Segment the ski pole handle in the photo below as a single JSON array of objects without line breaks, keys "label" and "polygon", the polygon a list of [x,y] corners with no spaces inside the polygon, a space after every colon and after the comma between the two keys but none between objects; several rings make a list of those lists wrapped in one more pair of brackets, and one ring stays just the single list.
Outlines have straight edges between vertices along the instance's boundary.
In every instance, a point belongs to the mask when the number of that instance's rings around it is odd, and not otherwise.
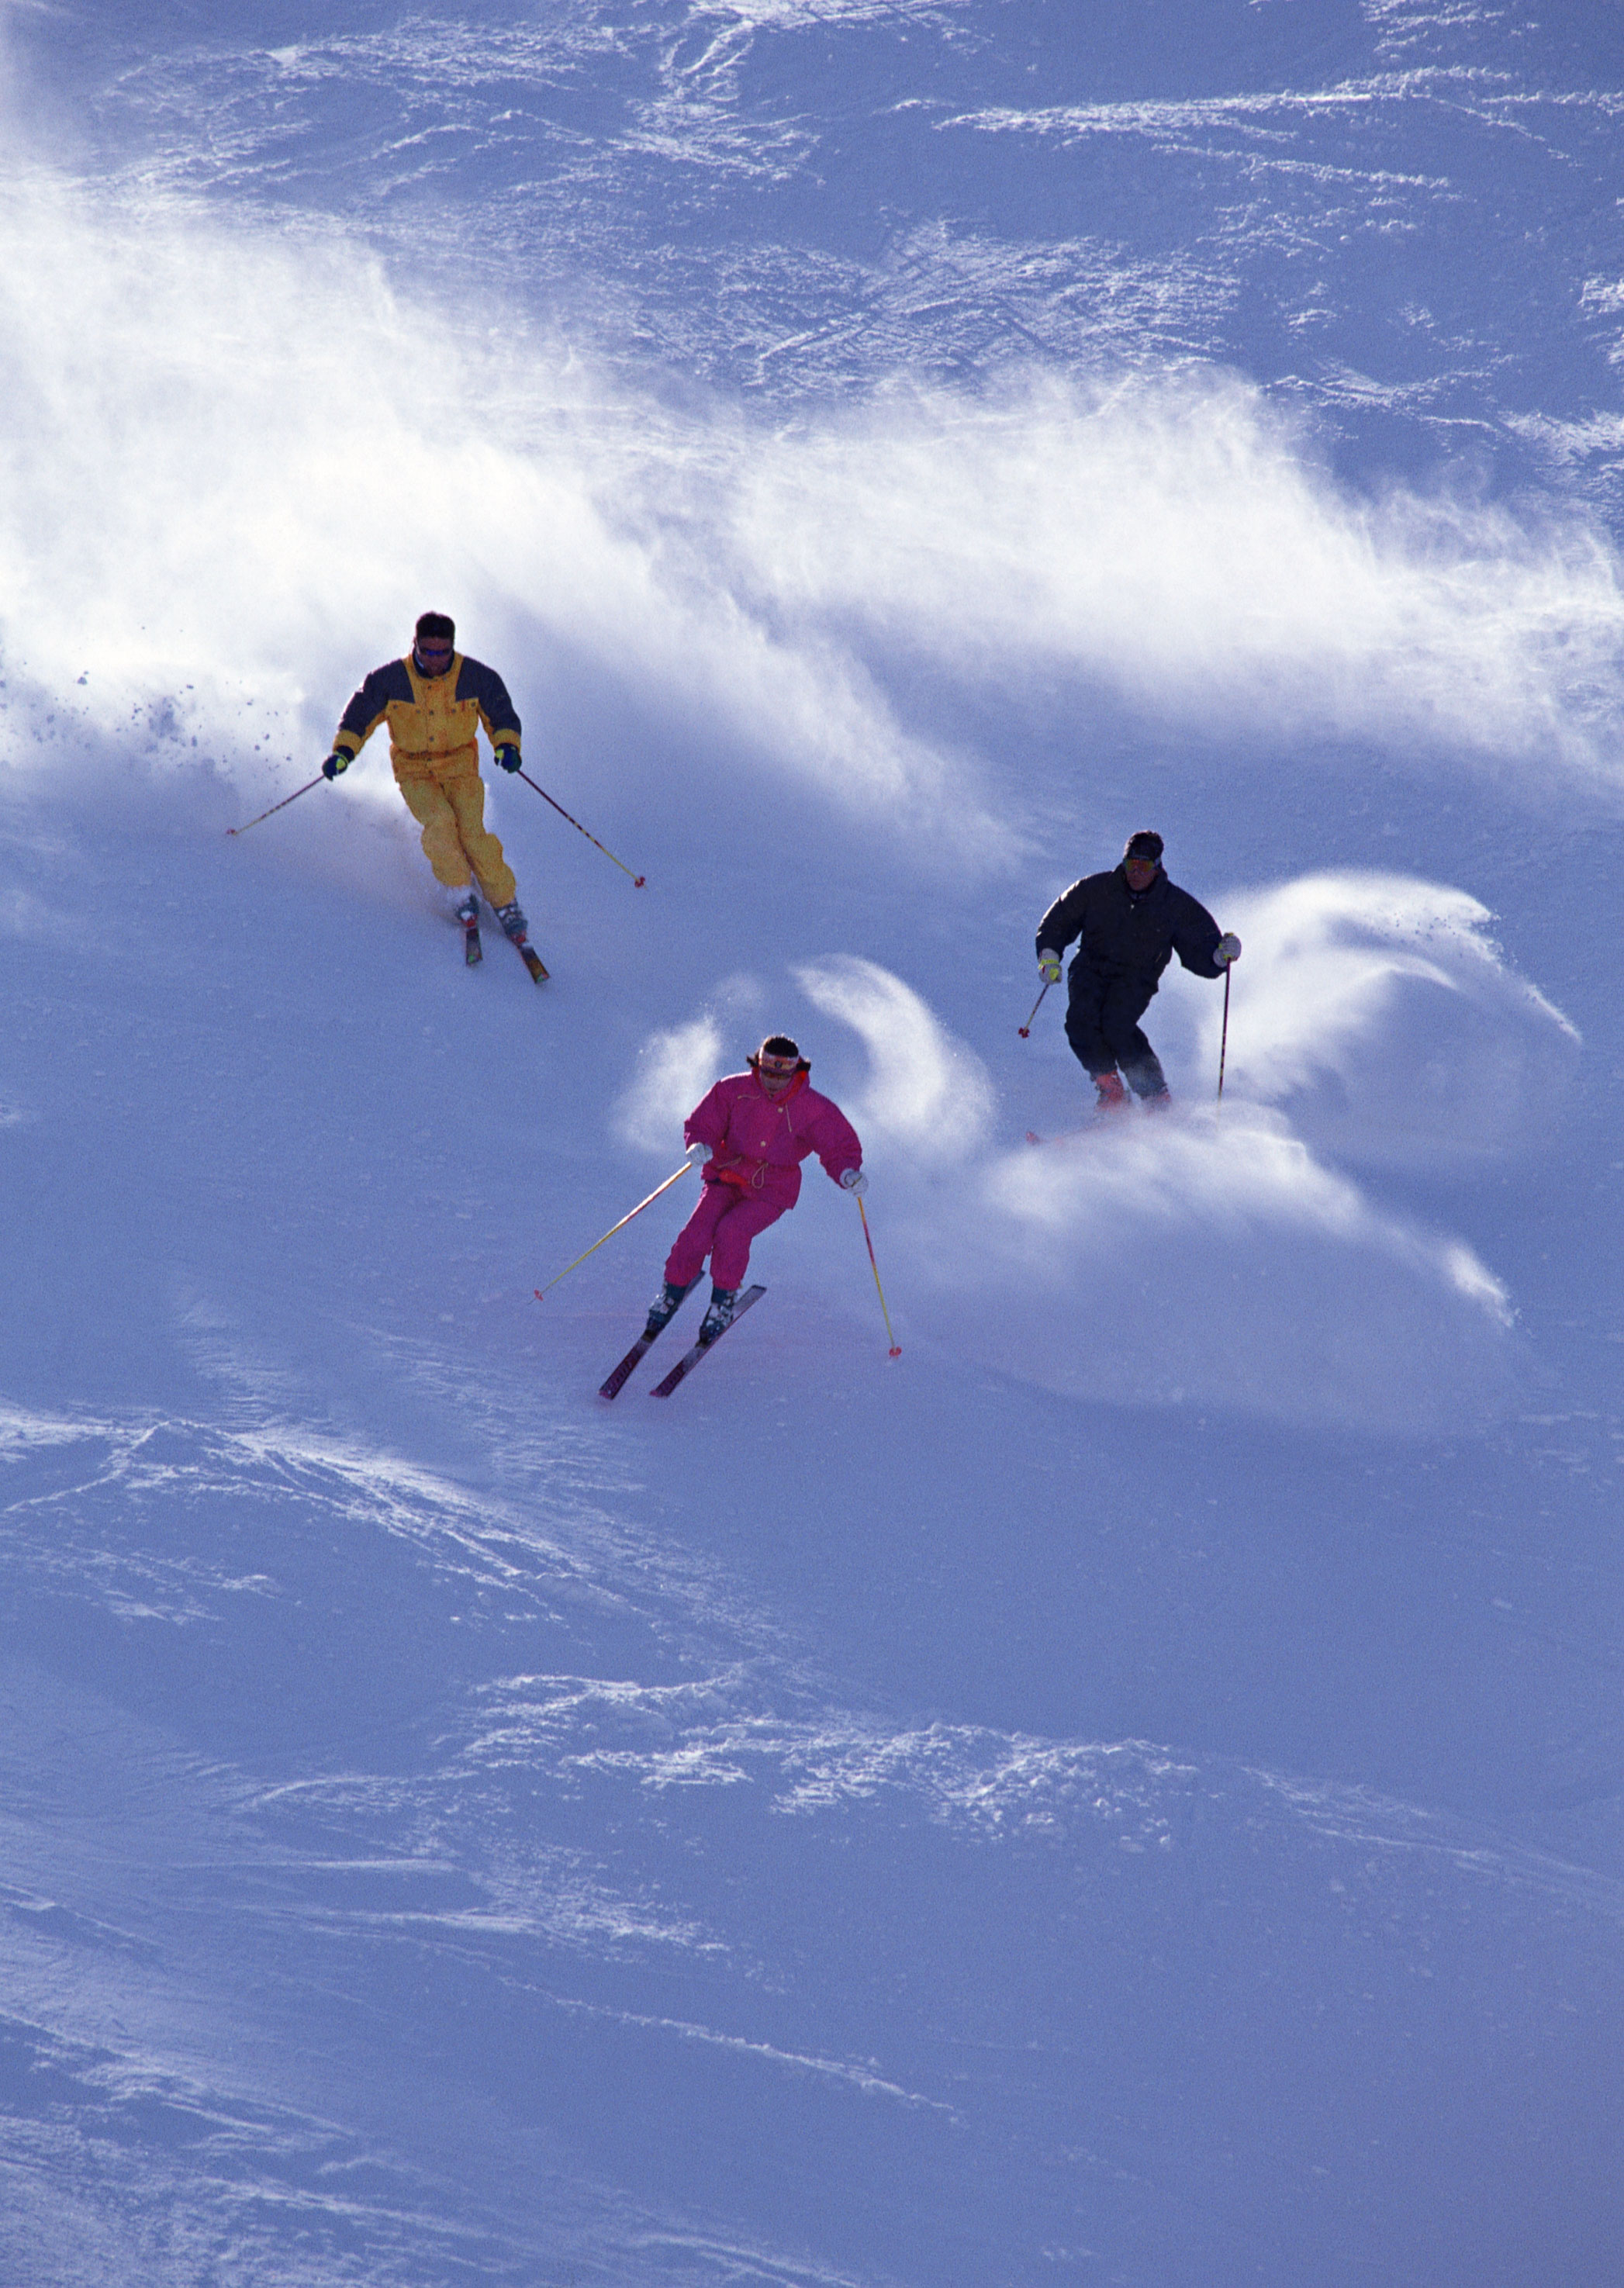
[{"label": "ski pole handle", "polygon": [[685,1160],[683,1164],[617,1222],[587,1250],[543,1286],[533,1290],[535,1299],[543,1299],[546,1292],[582,1263],[687,1172],[692,1164]]},{"label": "ski pole handle", "polygon": [[900,1347],[896,1342],[878,1271],[863,1201],[860,1195],[857,1200],[862,1221],[864,1233],[890,1344],[888,1356],[893,1359],[901,1355]]},{"label": "ski pole handle", "polygon": [[1048,980],[1044,984],[1026,1023],[1017,1029],[1021,1038],[1029,1037],[1031,1026],[1054,980]]},{"label": "ski pole handle", "polygon": [[242,835],[322,783],[324,774],[318,774],[315,778],[241,827],[232,827],[225,830],[228,837]]},{"label": "ski pole handle", "polygon": [[646,877],[635,875],[595,837],[559,805],[520,767],[518,775],[570,823],[597,847],[632,880],[634,887],[646,886]]}]

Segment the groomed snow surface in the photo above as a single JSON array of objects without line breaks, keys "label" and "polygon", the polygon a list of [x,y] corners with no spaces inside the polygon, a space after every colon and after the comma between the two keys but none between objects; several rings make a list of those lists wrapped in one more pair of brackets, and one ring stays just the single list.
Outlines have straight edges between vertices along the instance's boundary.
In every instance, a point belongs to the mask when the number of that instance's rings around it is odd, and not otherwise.
[{"label": "groomed snow surface", "polygon": [[[0,954],[9,1306],[1,1326],[0,2280],[82,2288],[1589,2288],[1624,2276],[1620,1633],[1620,514],[1624,52],[1613,11],[1362,0],[712,0],[470,8],[453,19],[311,0],[143,11],[72,0],[9,12],[0,304]],[[678,1164],[684,1111],[770,1029],[793,1031],[865,1139],[871,1227],[902,1355],[891,1361],[856,1209],[818,1172],[751,1261],[768,1298],[666,1407],[646,1366],[610,1410],[593,1393],[638,1327],[693,1177],[537,1303],[533,1292]],[[470,974],[379,751],[240,840],[225,832],[312,776],[347,694],[432,604],[511,684],[537,778],[649,883],[632,884],[518,782],[489,791],[551,981],[538,993],[494,930]],[[1173,972],[1148,1018],[1177,1108],[1093,1134],[1053,995],[1024,1042],[1038,914],[1150,823],[1180,880],[1243,937],[1218,1108],[1221,988]]]}]

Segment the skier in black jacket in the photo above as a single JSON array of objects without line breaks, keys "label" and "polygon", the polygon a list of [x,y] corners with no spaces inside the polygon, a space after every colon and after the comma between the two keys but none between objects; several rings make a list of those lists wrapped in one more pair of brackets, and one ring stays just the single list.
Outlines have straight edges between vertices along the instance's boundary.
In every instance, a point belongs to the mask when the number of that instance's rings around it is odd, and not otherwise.
[{"label": "skier in black jacket", "polygon": [[1200,976],[1216,979],[1240,955],[1240,941],[1232,933],[1224,933],[1200,902],[1169,881],[1161,868],[1162,838],[1152,830],[1133,833],[1117,868],[1081,878],[1056,901],[1041,920],[1036,941],[1040,973],[1047,985],[1059,981],[1062,952],[1074,939],[1081,941],[1070,966],[1066,1035],[1073,1052],[1096,1082],[1099,1110],[1117,1110],[1128,1103],[1120,1070],[1149,1109],[1163,1108],[1169,1100],[1162,1069],[1138,1021],[1175,950],[1184,968]]}]

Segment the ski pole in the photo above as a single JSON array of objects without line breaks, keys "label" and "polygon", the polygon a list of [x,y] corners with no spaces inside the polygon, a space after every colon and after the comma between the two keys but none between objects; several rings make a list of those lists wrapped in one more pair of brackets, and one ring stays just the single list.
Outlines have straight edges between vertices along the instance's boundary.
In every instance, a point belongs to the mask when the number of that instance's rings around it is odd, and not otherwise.
[{"label": "ski pole", "polygon": [[636,887],[646,886],[646,877],[635,875],[595,837],[566,811],[521,767],[518,775],[582,834],[622,871],[627,873]]},{"label": "ski pole", "polygon": [[318,774],[316,777],[242,826],[226,829],[226,836],[236,836],[247,831],[321,783],[324,774]]},{"label": "ski pole", "polygon": [[1031,1026],[1053,981],[1050,980],[1045,982],[1026,1023],[1018,1029],[1020,1038],[1029,1037]]},{"label": "ski pole", "polygon": [[692,1164],[685,1161],[683,1164],[617,1222],[587,1250],[543,1286],[534,1290],[535,1299],[543,1299],[546,1292],[650,1204],[685,1173]]},{"label": "ski pole", "polygon": [[900,1355],[900,1347],[896,1344],[875,1259],[863,1202],[860,1195],[857,1200],[865,1235],[891,1347],[887,1355],[893,1359]]},{"label": "ski pole", "polygon": [[1230,998],[1231,968],[1227,964],[1224,972],[1224,991],[1221,1042],[1220,1067],[1218,1079],[1217,1097],[1220,1103],[1222,1099],[1225,1069]]}]

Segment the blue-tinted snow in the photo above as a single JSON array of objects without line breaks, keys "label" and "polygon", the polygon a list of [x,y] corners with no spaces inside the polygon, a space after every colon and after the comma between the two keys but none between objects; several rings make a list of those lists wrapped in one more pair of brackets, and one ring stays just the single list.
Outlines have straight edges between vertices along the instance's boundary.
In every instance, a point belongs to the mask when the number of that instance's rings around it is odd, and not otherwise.
[{"label": "blue-tinted snow", "polygon": [[[1620,2270],[1619,1405],[1619,473],[1624,48],[1614,11],[1287,0],[1105,7],[828,0],[484,8],[449,19],[363,5],[69,5],[7,17],[4,688],[0,1148],[11,1205],[0,1408],[6,1631],[0,1687],[0,2249],[19,2283],[1599,2283]],[[905,1355],[889,1363],[860,1227],[820,1175],[755,1259],[770,1299],[669,1409],[590,1398],[653,1290],[682,1188],[537,1306],[529,1293],[671,1167],[692,1095],[782,1022],[864,1129],[874,1230]],[[555,981],[539,997],[499,941],[467,977],[378,756],[237,844],[222,831],[311,775],[349,689],[432,601],[511,679],[540,779],[650,881],[632,888],[521,786],[491,794]],[[1051,1000],[1026,1044],[1037,913],[1141,822],[1162,827],[1173,871],[1242,933],[1223,1116],[1213,1114],[1218,992],[1175,974],[1153,1017],[1182,1106],[1166,1129],[1027,1147],[1076,1123],[1081,1089]]]}]

